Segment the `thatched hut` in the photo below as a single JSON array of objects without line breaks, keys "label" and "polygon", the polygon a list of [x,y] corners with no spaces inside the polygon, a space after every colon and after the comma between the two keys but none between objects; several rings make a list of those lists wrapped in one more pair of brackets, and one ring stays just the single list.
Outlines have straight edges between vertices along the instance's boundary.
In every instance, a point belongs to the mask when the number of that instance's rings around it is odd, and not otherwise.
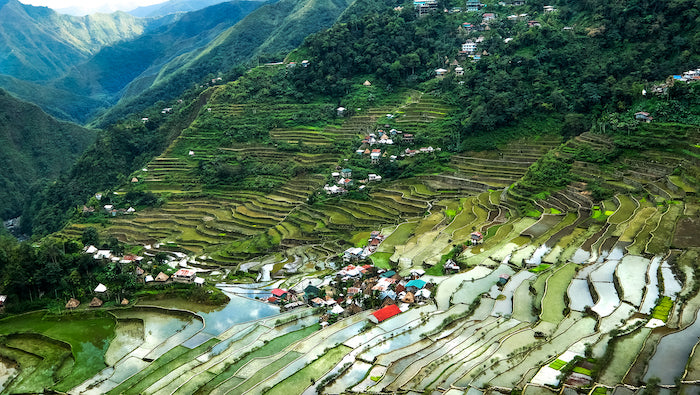
[{"label": "thatched hut", "polygon": [[129,300],[125,298],[123,300],[122,298],[121,305],[127,305],[129,304]]},{"label": "thatched hut", "polygon": [[156,276],[155,281],[158,282],[166,282],[169,278],[169,276],[163,272],[161,272]]},{"label": "thatched hut", "polygon": [[100,307],[103,305],[103,301],[100,299],[96,297],[94,297],[90,303],[89,306],[92,307]]},{"label": "thatched hut", "polygon": [[80,305],[80,301],[74,298],[72,298],[67,302],[66,307],[68,309],[73,309],[79,306]]}]

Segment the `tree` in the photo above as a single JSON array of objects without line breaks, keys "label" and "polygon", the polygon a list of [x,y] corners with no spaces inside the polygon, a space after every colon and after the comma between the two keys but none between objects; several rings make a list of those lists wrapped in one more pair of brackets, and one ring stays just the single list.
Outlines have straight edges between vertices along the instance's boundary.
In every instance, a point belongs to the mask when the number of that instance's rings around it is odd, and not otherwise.
[{"label": "tree", "polygon": [[87,227],[83,232],[82,237],[82,241],[85,246],[92,245],[98,245],[100,241],[99,235],[97,229],[93,227]]}]

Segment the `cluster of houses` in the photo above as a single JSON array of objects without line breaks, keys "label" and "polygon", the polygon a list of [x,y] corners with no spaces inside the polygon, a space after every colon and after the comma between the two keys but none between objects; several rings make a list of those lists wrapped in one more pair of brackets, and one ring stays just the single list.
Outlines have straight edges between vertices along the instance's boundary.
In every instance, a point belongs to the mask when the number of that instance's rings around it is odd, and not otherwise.
[{"label": "cluster of houses", "polygon": [[687,71],[679,75],[673,75],[672,77],[674,81],[680,81],[690,83],[688,82],[700,81],[700,68],[695,69]]},{"label": "cluster of houses", "polygon": [[286,310],[307,305],[324,308],[325,312],[320,318],[321,325],[325,326],[334,322],[341,317],[353,315],[370,308],[379,308],[367,317],[371,322],[378,323],[409,309],[412,304],[426,304],[430,299],[434,284],[420,278],[426,273],[422,270],[414,270],[408,277],[402,277],[392,270],[378,269],[372,265],[357,266],[349,264],[338,271],[333,279],[323,285],[315,286],[310,284],[301,290],[275,288],[271,290],[271,295],[264,300],[268,302],[282,305]]},{"label": "cluster of houses", "polygon": [[[334,186],[326,184],[324,187],[326,194],[332,195],[339,194],[343,194],[347,192],[346,186],[347,187],[354,185],[354,181],[352,178],[352,169],[346,168],[338,172],[330,173],[335,182]],[[359,180],[359,183],[365,184],[369,182],[377,182],[382,180],[382,178],[379,174],[369,173],[367,179]],[[363,190],[366,185],[362,185],[357,189]]]},{"label": "cluster of houses", "polygon": [[375,252],[377,248],[386,237],[379,231],[372,231],[365,247],[355,247],[349,248],[343,252],[343,262],[356,262],[368,258],[371,254]]},{"label": "cluster of houses", "polygon": [[405,156],[410,157],[414,156],[417,154],[432,153],[437,151],[441,151],[441,148],[434,148],[431,146],[427,147],[422,147],[414,150],[410,149],[406,149],[402,155],[400,156]]}]

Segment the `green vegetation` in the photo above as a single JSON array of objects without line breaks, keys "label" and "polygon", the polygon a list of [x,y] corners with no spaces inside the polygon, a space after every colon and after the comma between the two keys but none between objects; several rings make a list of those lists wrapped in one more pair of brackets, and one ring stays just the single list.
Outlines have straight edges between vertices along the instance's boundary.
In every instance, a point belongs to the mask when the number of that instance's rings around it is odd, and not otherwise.
[{"label": "green vegetation", "polygon": [[[38,354],[41,359],[24,358],[18,361],[26,377],[17,383],[24,392],[39,392],[47,387],[54,388],[59,391],[67,391],[96,374],[105,367],[104,355],[114,334],[116,319],[106,312],[81,312],[56,314],[38,311],[32,313],[0,319],[0,335],[5,335],[0,344],[0,354],[12,359],[17,356]],[[24,335],[14,335],[20,332]],[[37,334],[36,338],[31,336]]]},{"label": "green vegetation", "polygon": [[36,106],[19,100],[0,89],[0,117],[4,120],[0,124],[0,166],[3,170],[0,176],[0,219],[5,220],[20,215],[24,207],[32,197],[31,191],[36,191],[43,184],[54,180],[70,168],[83,151],[95,141],[95,132],[70,123],[55,120]]},{"label": "green vegetation", "polygon": [[654,308],[652,314],[652,318],[658,319],[666,322],[668,318],[670,311],[673,306],[673,300],[669,297],[665,296],[661,298],[661,299]]}]

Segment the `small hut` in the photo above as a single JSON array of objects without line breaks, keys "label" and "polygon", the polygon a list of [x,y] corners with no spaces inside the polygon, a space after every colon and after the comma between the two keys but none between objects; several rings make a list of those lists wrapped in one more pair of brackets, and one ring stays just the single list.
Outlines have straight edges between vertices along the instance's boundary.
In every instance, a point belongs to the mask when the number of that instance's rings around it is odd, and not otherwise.
[{"label": "small hut", "polygon": [[129,304],[129,300],[125,298],[123,300],[122,298],[121,305],[127,305]]},{"label": "small hut", "polygon": [[80,305],[80,301],[74,298],[72,298],[67,302],[66,307],[68,309],[74,309]]},{"label": "small hut", "polygon": [[100,299],[96,297],[94,297],[90,303],[89,306],[92,307],[100,307],[103,305],[103,301]]},{"label": "small hut", "polygon": [[411,304],[415,302],[414,294],[411,292],[407,292],[405,296],[400,300],[405,303]]},{"label": "small hut", "polygon": [[161,272],[156,276],[155,281],[158,282],[166,282],[169,278],[170,277],[163,272]]},{"label": "small hut", "polygon": [[363,84],[365,86],[370,86],[372,85],[370,81],[366,80]]}]

